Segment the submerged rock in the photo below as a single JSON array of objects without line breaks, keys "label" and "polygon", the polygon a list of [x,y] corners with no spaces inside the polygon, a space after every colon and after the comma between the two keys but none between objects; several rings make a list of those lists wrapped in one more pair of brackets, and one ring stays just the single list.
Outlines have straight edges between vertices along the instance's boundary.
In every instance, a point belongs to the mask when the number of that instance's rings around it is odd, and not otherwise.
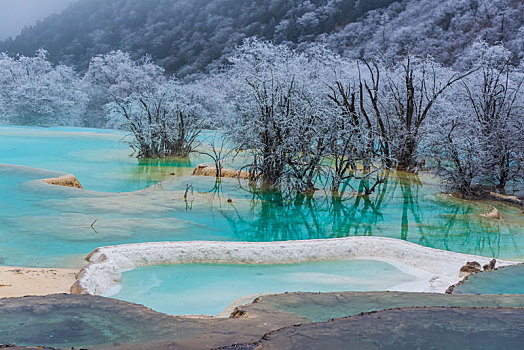
[{"label": "submerged rock", "polygon": [[481,216],[486,218],[500,220],[501,218],[500,213],[497,208],[494,207],[493,206],[491,211],[487,213],[481,214]]}]

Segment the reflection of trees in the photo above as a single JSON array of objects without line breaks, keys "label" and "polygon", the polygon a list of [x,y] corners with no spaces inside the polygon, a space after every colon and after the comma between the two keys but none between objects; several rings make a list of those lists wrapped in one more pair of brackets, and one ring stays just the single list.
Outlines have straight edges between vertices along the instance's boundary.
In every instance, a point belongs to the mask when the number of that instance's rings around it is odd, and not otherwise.
[{"label": "reflection of trees", "polygon": [[419,190],[422,184],[418,177],[418,175],[409,173],[398,173],[399,177],[398,182],[400,184],[403,200],[402,208],[401,231],[400,239],[408,240],[409,223],[408,212],[410,212],[416,223],[420,234],[423,235],[421,215],[421,212],[419,204]]},{"label": "reflection of trees", "polygon": [[512,255],[521,256],[518,238],[518,228],[498,222],[479,217],[479,204],[467,201],[449,199],[443,195],[435,195],[426,189],[417,175],[404,173],[393,173],[380,184],[372,195],[363,195],[366,184],[364,179],[352,184],[353,191],[348,191],[344,196],[331,196],[329,192],[323,194],[318,192],[314,197],[303,196],[285,197],[280,192],[265,192],[255,191],[249,188],[241,188],[248,194],[247,203],[243,200],[226,205],[220,195],[220,182],[216,183],[212,190],[214,199],[210,204],[216,209],[218,199],[220,208],[212,211],[225,219],[236,239],[250,241],[264,241],[310,239],[341,237],[352,235],[371,235],[393,237],[411,241],[425,246],[459,252],[498,257],[514,247]]},{"label": "reflection of trees", "polygon": [[374,230],[383,219],[382,207],[387,204],[387,197],[392,194],[389,188],[389,181],[387,177],[377,188],[373,195],[363,195],[368,179],[362,179],[354,186],[357,191],[342,196],[318,195],[313,197],[297,196],[292,199],[283,197],[280,192],[260,192],[252,191],[249,209],[235,208],[222,213],[238,239],[263,241],[309,239],[336,237],[342,237],[350,235],[372,235]]},{"label": "reflection of trees", "polygon": [[167,158],[141,158],[137,159],[138,162],[137,166],[132,167],[132,178],[139,183],[141,187],[146,187],[151,184],[166,178],[173,172],[173,168],[187,168],[191,167],[191,162],[189,158],[181,158],[169,157]]},{"label": "reflection of trees", "polygon": [[[497,257],[501,255],[501,247],[507,246],[507,242],[503,242],[503,236],[506,235],[512,243],[517,253],[520,249],[514,240],[516,232],[509,226],[506,233],[503,224],[486,219],[479,216],[478,206],[475,203],[463,200],[454,199],[450,199],[443,197],[437,197],[436,201],[430,206],[426,208],[427,212],[434,213],[431,224],[427,224],[428,232],[434,233],[421,234],[419,244],[440,249],[455,251],[486,256],[492,256]],[[448,210],[444,214],[443,210]]]}]

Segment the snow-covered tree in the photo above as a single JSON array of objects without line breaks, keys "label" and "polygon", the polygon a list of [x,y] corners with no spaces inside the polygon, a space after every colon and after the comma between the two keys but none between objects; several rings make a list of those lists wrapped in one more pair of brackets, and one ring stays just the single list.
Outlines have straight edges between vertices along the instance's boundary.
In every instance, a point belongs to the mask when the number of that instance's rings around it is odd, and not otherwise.
[{"label": "snow-covered tree", "polygon": [[[222,90],[230,90],[223,97],[228,101],[232,101],[234,118],[229,120],[229,135],[240,149],[249,150],[254,160],[247,166],[263,187],[310,195],[320,186],[327,187],[338,195],[341,184],[353,178],[368,177],[372,180],[383,163],[375,147],[380,142],[374,132],[374,122],[367,120],[360,105],[354,101],[355,97],[353,87],[358,85],[358,67],[355,61],[348,61],[321,46],[313,46],[305,52],[297,52],[284,45],[277,45],[250,39],[230,59],[232,66],[221,75],[225,84]],[[372,185],[365,191],[367,195],[375,189],[373,180]]]},{"label": "snow-covered tree", "polygon": [[420,59],[409,56],[402,61],[389,68],[384,62],[365,62],[368,70],[362,79],[365,91],[362,97],[364,109],[368,104],[366,115],[371,114],[377,126],[377,131],[381,136],[382,142],[380,146],[381,151],[389,162],[388,166],[395,166],[400,170],[414,171],[418,166],[418,144],[423,137],[422,133],[426,124],[433,118],[439,118],[433,112],[432,108],[437,100],[446,90],[471,73],[471,71],[462,74],[441,66],[428,58]]},{"label": "snow-covered tree", "polygon": [[481,196],[486,185],[494,185],[503,192],[508,183],[515,183],[523,180],[524,138],[524,114],[522,90],[523,76],[519,69],[510,65],[509,54],[503,47],[478,43],[472,47],[470,67],[475,65],[478,69],[445,93],[443,97],[436,106],[437,116],[428,127],[422,147],[440,164],[440,173],[449,188],[466,196]]},{"label": "snow-covered tree", "polygon": [[131,132],[133,137],[129,140],[130,145],[138,151],[137,157],[163,157],[167,156],[186,157],[193,151],[196,139],[201,130],[203,110],[199,104],[192,97],[185,87],[174,81],[170,81],[151,91],[135,92],[124,98],[116,98],[108,106],[110,112],[108,122],[111,127],[127,130]]},{"label": "snow-covered tree", "polygon": [[477,51],[478,57],[476,64],[480,67],[479,71],[464,83],[471,117],[477,121],[479,133],[478,137],[484,154],[483,161],[485,180],[494,184],[499,189],[504,189],[508,181],[524,180],[524,104],[523,91],[524,75],[510,64],[511,53],[500,46],[490,47],[484,43],[480,43]]},{"label": "snow-covered tree", "polygon": [[328,146],[328,128],[333,110],[327,102],[327,79],[329,75],[330,57],[321,49],[306,53],[298,53],[283,45],[276,46],[269,43],[253,40],[245,43],[231,59],[232,66],[226,73],[234,102],[236,114],[229,133],[239,148],[250,150],[253,154],[253,161],[250,165],[250,171],[258,177],[264,187],[275,187],[307,193],[313,193],[315,182],[321,171],[321,163]]},{"label": "snow-covered tree", "polygon": [[82,88],[81,80],[70,67],[60,65],[54,66],[47,60],[47,51],[39,50],[34,57],[18,56],[14,58],[5,54],[0,54],[0,120],[13,124],[46,126],[57,125],[80,125],[87,101],[87,97]]},{"label": "snow-covered tree", "polygon": [[160,86],[164,84],[166,80],[163,69],[152,62],[150,58],[146,56],[139,61],[132,60],[129,54],[121,51],[113,51],[105,55],[95,57],[91,59],[88,69],[84,77],[85,88],[89,95],[89,106],[86,118],[90,125],[101,127],[105,126],[107,111],[106,105],[117,100],[121,101],[134,94],[152,94]]}]

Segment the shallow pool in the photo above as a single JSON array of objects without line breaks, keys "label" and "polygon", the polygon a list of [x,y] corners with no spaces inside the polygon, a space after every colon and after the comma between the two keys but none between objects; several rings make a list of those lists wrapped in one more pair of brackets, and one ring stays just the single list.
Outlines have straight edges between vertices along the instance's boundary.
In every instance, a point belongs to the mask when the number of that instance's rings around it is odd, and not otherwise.
[{"label": "shallow pool", "polygon": [[165,265],[142,267],[123,273],[121,289],[114,297],[123,300],[145,305],[157,311],[175,315],[192,314],[217,315],[236,300],[242,297],[249,296],[243,303],[251,302],[255,297],[265,293],[306,292],[357,291],[387,290],[397,285],[415,280],[413,276],[401,272],[393,266],[383,262],[364,260],[344,260],[342,261],[316,262],[295,264],[275,265],[201,264]]}]

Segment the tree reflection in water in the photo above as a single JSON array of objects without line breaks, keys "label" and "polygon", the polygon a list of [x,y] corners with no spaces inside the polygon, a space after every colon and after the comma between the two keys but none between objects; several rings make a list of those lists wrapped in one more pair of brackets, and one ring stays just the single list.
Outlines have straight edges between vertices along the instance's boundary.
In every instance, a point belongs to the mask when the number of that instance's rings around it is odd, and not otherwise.
[{"label": "tree reflection in water", "polygon": [[221,196],[221,184],[219,180],[213,188],[212,204],[214,215],[217,211],[227,222],[234,238],[243,241],[268,241],[317,239],[352,236],[381,236],[398,238],[431,247],[479,255],[499,256],[509,249],[513,251],[510,256],[522,257],[518,241],[518,226],[488,220],[479,216],[483,209],[483,204],[453,199],[439,193],[436,187],[421,181],[418,175],[405,173],[392,173],[379,184],[371,195],[363,195],[367,179],[356,181],[337,197],[319,190],[313,197],[304,196],[286,197],[278,192],[261,192],[239,186],[249,196],[247,206],[245,200],[239,203],[235,200],[226,206]]}]

